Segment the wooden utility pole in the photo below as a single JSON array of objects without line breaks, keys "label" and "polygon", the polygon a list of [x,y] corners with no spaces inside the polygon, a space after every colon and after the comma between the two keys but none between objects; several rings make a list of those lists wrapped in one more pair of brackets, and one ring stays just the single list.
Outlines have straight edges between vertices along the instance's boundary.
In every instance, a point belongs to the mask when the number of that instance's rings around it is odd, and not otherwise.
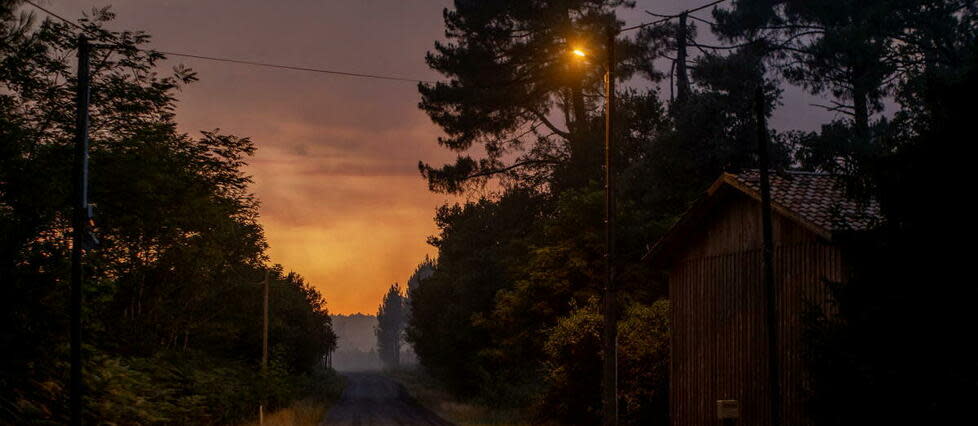
[{"label": "wooden utility pole", "polygon": [[266,373],[268,361],[268,346],[269,324],[269,287],[270,285],[269,280],[270,270],[266,268],[263,284],[264,301],[263,302],[263,321],[262,344],[262,366],[261,366],[263,375]]},{"label": "wooden utility pole", "polygon": [[262,356],[261,367],[262,393],[259,406],[259,425],[264,425],[264,400],[266,396],[268,353],[269,319],[269,298],[270,276],[270,269],[266,268],[263,283],[263,317],[262,340]]},{"label": "wooden utility pole", "polygon": [[614,232],[616,211],[615,207],[614,162],[614,123],[615,97],[615,44],[617,31],[613,22],[608,28],[606,52],[607,60],[607,71],[605,76],[606,92],[605,151],[606,262],[606,279],[604,291],[603,373],[602,377],[603,401],[603,425],[618,425],[617,373],[617,303],[614,272],[615,248],[615,239]]},{"label": "wooden utility pole", "polygon": [[761,204],[762,239],[762,254],[763,280],[766,302],[766,317],[768,340],[768,361],[771,415],[771,426],[780,426],[781,404],[780,379],[777,328],[777,296],[774,272],[774,248],[772,222],[769,166],[769,155],[768,132],[766,118],[766,103],[763,88],[763,81],[762,76],[756,89],[755,102],[755,110],[757,126],[758,151]]},{"label": "wooden utility pole", "polygon": [[74,189],[71,270],[70,308],[70,425],[80,426],[82,422],[82,370],[81,338],[82,293],[83,274],[82,265],[83,245],[87,244],[87,228],[90,216],[87,192],[88,168],[88,129],[89,121],[90,81],[89,60],[91,47],[87,38],[82,34],[78,39],[78,58],[76,96],[76,129],[73,174]]}]

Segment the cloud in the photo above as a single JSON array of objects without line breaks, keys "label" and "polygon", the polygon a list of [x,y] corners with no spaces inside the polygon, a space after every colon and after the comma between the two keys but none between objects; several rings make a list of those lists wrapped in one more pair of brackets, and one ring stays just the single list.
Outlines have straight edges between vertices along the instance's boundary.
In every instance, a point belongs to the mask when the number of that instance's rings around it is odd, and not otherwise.
[{"label": "cloud", "polygon": [[[419,100],[416,84],[345,77],[171,57],[159,69],[183,63],[192,67],[202,80],[182,90],[176,116],[182,130],[189,133],[218,128],[227,133],[251,137],[259,148],[248,169],[255,179],[254,191],[262,201],[261,220],[266,229],[272,260],[309,278],[310,282],[323,290],[333,313],[373,312],[391,281],[403,281],[425,254],[435,253],[424,241],[435,229],[432,219],[435,207],[451,199],[428,192],[415,167],[419,159],[434,164],[453,161],[454,155],[436,144],[439,129],[416,107]],[[117,19],[109,28],[146,30],[153,36],[152,47],[161,50],[346,71],[375,73],[426,79],[440,78],[425,65],[424,55],[443,34],[442,10],[451,0],[368,0],[346,1],[300,0],[285,2],[262,0],[164,1],[112,0]],[[826,120],[813,120],[797,92],[786,92],[785,106],[772,121],[801,127]],[[623,17],[632,24],[646,20],[645,9],[677,11],[695,3],[676,0],[643,0]],[[90,0],[65,0],[47,5],[65,17],[79,17],[83,11],[109,3]]]}]

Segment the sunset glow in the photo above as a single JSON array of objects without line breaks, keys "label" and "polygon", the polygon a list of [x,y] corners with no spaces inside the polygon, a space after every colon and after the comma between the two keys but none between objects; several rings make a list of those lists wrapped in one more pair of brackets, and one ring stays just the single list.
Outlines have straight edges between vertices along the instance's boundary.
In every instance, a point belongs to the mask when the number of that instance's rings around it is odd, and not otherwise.
[{"label": "sunset glow", "polygon": [[[251,186],[261,203],[260,220],[268,240],[270,260],[298,273],[322,292],[332,313],[374,313],[386,288],[395,281],[403,283],[424,256],[438,254],[425,240],[437,230],[432,219],[438,206],[456,199],[431,192],[417,170],[418,160],[437,165],[454,161],[456,154],[439,146],[436,139],[443,134],[417,106],[419,96],[416,83],[382,81],[235,65],[173,57],[161,62],[158,70],[164,74],[173,66],[186,65],[198,73],[199,80],[181,90],[176,114],[180,130],[192,135],[217,128],[222,132],[252,138],[258,150],[247,169],[256,182]],[[444,37],[442,8],[451,6],[451,0],[416,2],[331,2],[285,7],[270,2],[246,1],[234,3],[234,18],[215,23],[214,17],[227,14],[228,2],[151,2],[120,0],[111,2],[112,8],[126,27],[144,29],[153,36],[151,45],[161,50],[207,53],[260,61],[351,70],[380,70],[389,74],[432,80],[443,78],[425,64],[425,53]],[[54,1],[51,10],[71,16],[93,6],[86,0]],[[789,104],[777,113],[795,121],[821,112],[792,113]],[[589,51],[579,44],[568,52],[574,60],[587,60]],[[641,11],[633,11],[632,20],[641,19]]]}]

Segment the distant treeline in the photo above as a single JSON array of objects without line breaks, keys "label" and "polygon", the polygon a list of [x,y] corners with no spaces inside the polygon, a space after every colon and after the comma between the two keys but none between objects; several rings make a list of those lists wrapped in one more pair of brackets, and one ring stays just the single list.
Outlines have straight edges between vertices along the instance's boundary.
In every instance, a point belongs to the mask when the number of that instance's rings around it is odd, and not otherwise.
[{"label": "distant treeline", "polygon": [[[105,28],[114,15],[98,9],[79,22],[101,47],[92,52],[90,200],[95,204],[94,232],[100,244],[84,253],[83,364],[85,424],[227,424],[255,414],[260,400],[272,409],[309,394],[328,383],[322,357],[336,345],[323,296],[298,275],[275,265],[270,272],[270,360],[267,376],[259,375],[262,343],[262,289],[268,246],[258,219],[258,201],[250,191],[251,178],[243,171],[256,146],[248,139],[210,130],[195,136],[178,133],[174,115],[177,89],[197,79],[191,70],[179,67],[170,74],[157,74],[162,55],[138,49],[150,40],[144,32],[112,32]],[[15,1],[0,0],[0,349],[0,424],[68,424],[68,312],[72,170],[75,123],[75,73],[77,29],[59,21],[42,20]]]},{"label": "distant treeline", "polygon": [[374,332],[376,339],[377,354],[381,363],[384,368],[395,370],[405,366],[415,366],[417,362],[417,356],[412,346],[405,341],[406,337],[405,331],[411,316],[411,307],[410,296],[412,292],[421,282],[433,274],[436,262],[427,256],[415,269],[407,280],[406,288],[402,288],[398,282],[391,285],[381,300],[376,318],[377,322]]},{"label": "distant treeline", "polygon": [[338,371],[376,371],[382,368],[381,362],[377,352],[375,332],[377,321],[375,316],[358,313],[347,315],[332,315],[333,328],[337,336],[337,347],[331,358],[332,367]]},{"label": "distant treeline", "polygon": [[341,315],[331,315],[333,328],[338,338],[337,345],[337,350],[342,350],[355,349],[363,351],[376,350],[376,338],[374,333],[377,323],[376,316],[359,313],[357,314]]},{"label": "distant treeline", "polygon": [[[967,280],[965,250],[946,239],[963,235],[971,209],[956,201],[967,192],[970,155],[964,154],[972,139],[978,80],[978,8],[975,1],[737,0],[700,13],[683,28],[673,20],[621,35],[616,42],[617,81],[658,83],[662,89],[643,90],[625,86],[619,94],[615,119],[618,256],[614,259],[621,306],[618,373],[623,424],[668,425],[669,306],[664,277],[642,260],[649,247],[722,172],[757,167],[758,102],[765,117],[778,108],[782,91],[790,85],[821,97],[837,117],[814,132],[764,130],[771,141],[772,167],[842,174],[853,197],[879,200],[885,216],[854,269],[850,286],[832,286],[838,314],[829,319],[815,311],[809,320],[807,355],[813,373],[810,404],[817,424],[947,424],[965,412],[978,393],[978,357],[969,339],[977,288]],[[438,43],[425,59],[450,82],[420,85],[421,107],[444,132],[438,143],[460,155],[452,165],[419,165],[433,192],[467,194],[473,201],[440,207],[435,218],[439,233],[428,241],[439,250],[435,272],[409,292],[412,317],[406,332],[424,367],[461,397],[528,409],[535,421],[559,424],[599,424],[601,296],[606,251],[603,228],[604,35],[613,16],[631,2],[576,0],[560,2],[457,2],[444,13],[447,41]],[[697,32],[710,31],[726,48],[697,43]],[[574,62],[571,47],[584,48],[591,60]]]}]

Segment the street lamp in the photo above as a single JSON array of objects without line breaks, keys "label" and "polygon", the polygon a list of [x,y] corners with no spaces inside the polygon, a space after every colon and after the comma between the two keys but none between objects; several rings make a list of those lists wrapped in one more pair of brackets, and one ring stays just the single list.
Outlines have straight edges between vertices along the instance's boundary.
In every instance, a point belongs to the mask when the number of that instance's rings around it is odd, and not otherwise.
[{"label": "street lamp", "polygon": [[[617,300],[614,276],[615,241],[614,235],[616,211],[615,206],[615,193],[613,161],[614,145],[613,122],[615,107],[615,42],[618,31],[613,24],[607,29],[606,50],[606,72],[604,77],[606,94],[605,123],[605,221],[606,243],[606,279],[604,288],[602,348],[604,353],[602,383],[603,425],[617,425],[618,415],[617,392]],[[572,48],[571,54],[579,58],[588,58],[587,52],[580,48]]]}]

